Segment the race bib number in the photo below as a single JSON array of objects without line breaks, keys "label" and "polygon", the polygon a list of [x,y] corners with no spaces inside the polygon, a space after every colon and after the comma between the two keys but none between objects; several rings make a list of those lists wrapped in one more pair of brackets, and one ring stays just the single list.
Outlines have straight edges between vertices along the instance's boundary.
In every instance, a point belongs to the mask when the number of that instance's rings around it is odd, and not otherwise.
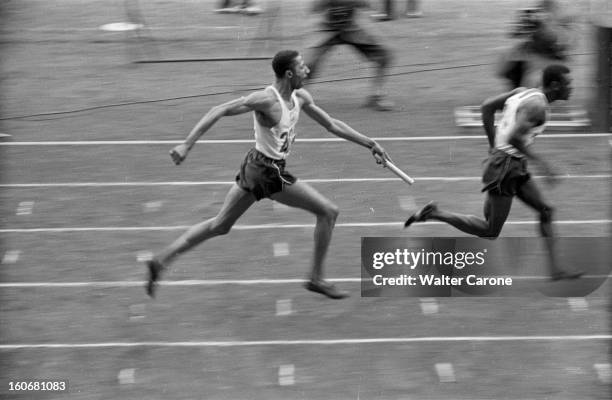
[{"label": "race bib number", "polygon": [[294,136],[293,131],[287,132],[288,131],[281,133],[280,138],[283,142],[283,143],[280,150],[281,153],[288,153],[290,148],[290,146],[294,140]]}]

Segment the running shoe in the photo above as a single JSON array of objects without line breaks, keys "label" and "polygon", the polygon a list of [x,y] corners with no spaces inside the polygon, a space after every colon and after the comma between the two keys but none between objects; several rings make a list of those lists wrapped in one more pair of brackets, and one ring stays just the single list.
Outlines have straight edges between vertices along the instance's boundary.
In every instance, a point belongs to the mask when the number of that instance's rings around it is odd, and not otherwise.
[{"label": "running shoe", "polygon": [[437,204],[432,201],[427,204],[422,208],[407,219],[404,224],[404,228],[408,227],[415,222],[424,222],[429,217],[431,213],[437,210]]},{"label": "running shoe", "polygon": [[304,284],[305,288],[310,291],[322,294],[332,299],[342,299],[348,297],[350,293],[343,291],[341,291],[335,287],[336,286],[325,281],[320,280],[318,281],[309,281]]}]

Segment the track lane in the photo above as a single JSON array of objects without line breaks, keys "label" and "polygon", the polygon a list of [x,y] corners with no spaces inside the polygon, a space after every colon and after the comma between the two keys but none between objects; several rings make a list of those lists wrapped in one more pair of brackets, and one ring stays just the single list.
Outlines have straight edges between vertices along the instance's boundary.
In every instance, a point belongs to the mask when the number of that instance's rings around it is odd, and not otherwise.
[{"label": "track lane", "polygon": [[[160,149],[149,147],[115,146],[100,148],[96,146],[72,149],[68,147],[54,147],[39,149],[27,147],[7,147],[2,150],[6,153],[7,183],[119,181],[131,182],[148,181],[180,181],[199,180],[227,181],[233,179],[244,155],[251,146],[247,144],[232,145],[230,150],[223,151],[216,146],[198,146],[192,150],[188,159],[179,167],[173,165],[167,152],[172,148]],[[472,141],[453,141],[445,144],[436,142],[410,143],[397,143],[388,149],[397,166],[413,176],[449,176],[451,170],[461,176],[479,176],[481,172],[481,163],[487,156],[486,142],[477,144]],[[377,166],[367,150],[348,142],[335,142],[323,145],[302,143],[296,146],[288,161],[287,169],[300,178],[377,177],[394,176]],[[605,138],[594,138],[581,142],[576,139],[556,139],[551,143],[541,143],[538,147],[541,155],[559,168],[561,174],[608,174],[610,170],[609,157],[609,147]],[[589,157],[580,157],[576,152],[576,146],[589,149]]]}]

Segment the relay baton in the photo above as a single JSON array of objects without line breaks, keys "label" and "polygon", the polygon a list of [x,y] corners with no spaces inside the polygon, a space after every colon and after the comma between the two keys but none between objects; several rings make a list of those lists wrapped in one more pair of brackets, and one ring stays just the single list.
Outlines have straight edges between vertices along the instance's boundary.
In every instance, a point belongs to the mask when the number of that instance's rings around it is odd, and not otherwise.
[{"label": "relay baton", "polygon": [[413,179],[395,165],[389,160],[388,159],[384,161],[384,166],[388,168],[405,182],[411,185],[414,183],[414,179]]}]

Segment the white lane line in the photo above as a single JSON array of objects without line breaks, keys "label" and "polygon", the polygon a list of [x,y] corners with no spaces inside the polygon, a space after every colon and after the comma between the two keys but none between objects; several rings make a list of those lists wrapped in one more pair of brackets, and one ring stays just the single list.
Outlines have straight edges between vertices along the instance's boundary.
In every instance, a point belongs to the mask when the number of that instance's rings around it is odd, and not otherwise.
[{"label": "white lane line", "polygon": [[[131,227],[74,227],[52,228],[6,228],[0,229],[0,233],[62,233],[85,232],[111,232],[174,231],[188,229],[192,225],[182,225],[178,226],[153,226]],[[303,229],[314,228],[314,223],[307,224],[274,224],[252,225],[236,225],[232,229],[237,231],[246,230],[266,230],[289,229]],[[390,228],[403,227],[403,222],[356,222],[354,223],[339,223],[334,226],[337,228],[356,228],[385,227]],[[612,223],[611,219],[598,219],[596,220],[561,220],[553,222],[556,225],[603,225]],[[536,220],[528,221],[506,221],[504,225],[534,225],[540,222]],[[422,226],[444,225],[446,223],[440,222],[424,222],[417,225]]]},{"label": "white lane line", "polygon": [[[0,146],[72,146],[95,145],[174,145],[183,143],[185,140],[110,140],[106,141],[38,141],[4,142],[0,143]],[[457,135],[455,136],[428,136],[396,137],[377,137],[372,139],[381,142],[406,141],[437,141],[460,140],[486,140],[486,135]],[[546,134],[538,136],[538,140],[542,139],[591,138],[612,137],[612,133],[592,133],[576,134],[569,133],[565,134]],[[254,139],[210,139],[208,140],[199,140],[197,144],[254,144]],[[308,143],[349,142],[344,139],[329,137],[321,138],[297,138],[295,142]]]},{"label": "white lane line", "polygon": [[[81,288],[85,287],[104,288],[131,287],[139,287],[144,285],[145,281],[101,281],[99,282],[12,282],[14,283],[4,282],[0,283],[0,288]],[[220,279],[216,280],[194,279],[181,281],[163,281],[158,283],[163,286],[209,286],[232,285],[257,285],[276,284],[299,283],[307,282],[305,279],[262,279],[240,280]],[[361,282],[360,278],[353,279],[327,279],[331,282]]]},{"label": "white lane line", "polygon": [[149,186],[202,186],[225,185],[232,185],[235,181],[205,181],[201,182],[195,181],[180,182],[172,181],[170,182],[101,182],[63,183],[26,183],[4,184],[0,184],[0,187],[7,188],[43,188],[47,187],[51,188],[56,187],[62,188],[69,187],[126,187]]},{"label": "white lane line", "polygon": [[[134,287],[140,287],[144,285],[145,281],[101,281],[97,282],[12,282],[14,283],[4,282],[0,283],[0,288],[81,288],[86,287],[93,288],[111,288]],[[196,286],[244,285],[286,284],[295,284],[307,282],[305,279],[254,279],[252,280],[189,280],[163,281],[158,284],[165,286],[175,286],[179,287]],[[339,279],[327,279],[331,282],[361,282],[361,278],[341,278]]]},{"label": "white lane line", "polygon": [[[223,26],[192,25],[183,25],[174,27],[164,26],[147,26],[147,30],[154,31],[161,31],[165,30],[178,31],[207,30],[216,29],[255,29],[258,27],[252,26],[233,25]],[[94,28],[91,27],[40,27],[36,28],[24,28],[11,30],[9,33],[21,33],[25,32],[48,33],[50,34],[55,33],[64,33],[87,32],[96,32],[100,30],[99,26]]]},{"label": "white lane line", "polygon": [[[81,288],[85,287],[102,288],[140,287],[144,285],[145,281],[101,281],[97,282],[12,282],[14,283],[4,282],[0,283],[0,288]],[[288,284],[297,284],[306,282],[306,279],[254,279],[252,280],[187,280],[163,281],[158,283],[163,286],[175,286],[179,287],[196,286],[244,285]],[[338,279],[326,279],[331,282],[361,282],[361,278],[340,278]]]},{"label": "white lane line", "polygon": [[278,346],[283,345],[287,346],[304,345],[338,345],[371,344],[426,343],[455,342],[500,342],[545,341],[579,341],[608,340],[612,339],[612,334],[594,334],[590,335],[549,335],[527,336],[459,336],[437,337],[404,337],[337,339],[275,340],[233,341],[179,341],[175,342],[157,341],[131,342],[108,342],[86,343],[28,343],[0,344],[0,350],[33,349],[67,349],[84,348],[88,349],[105,348],[163,347],[239,347],[262,346]]},{"label": "white lane line", "polygon": [[[142,287],[145,281],[90,281],[88,282],[0,282],[0,288],[121,288]],[[215,280],[169,280],[158,282],[162,286],[172,286],[179,287],[202,286],[242,285],[246,286],[253,285],[272,285],[299,284],[307,281],[304,279],[260,279],[242,280],[219,279]],[[336,283],[361,283],[363,278],[329,278],[328,281]],[[548,281],[549,276],[510,276],[514,280],[544,280]],[[582,279],[603,279],[612,278],[612,275],[583,275]]]},{"label": "white lane line", "polygon": [[[170,186],[198,186],[233,185],[235,181],[177,181],[143,182],[136,181],[134,182],[63,182],[41,183],[22,183],[0,184],[0,188],[66,188],[71,187],[75,188],[82,187],[136,187],[141,186],[145,187]],[[320,179],[299,179],[303,182],[317,184],[324,183],[357,183],[380,182],[397,182],[402,180],[398,178],[381,178],[373,177],[371,178],[342,178]],[[481,181],[482,177],[478,176],[436,177],[426,177],[413,177],[416,182],[437,182]],[[576,175],[568,174],[558,176],[559,179],[608,179],[612,178],[612,174],[594,174]],[[289,207],[275,202],[273,207],[280,209]],[[532,176],[532,178],[539,179],[546,178],[543,176]]]},{"label": "white lane line", "polygon": [[98,29],[103,31],[110,32],[121,32],[132,31],[141,29],[145,26],[141,24],[137,24],[126,22],[116,22],[114,23],[109,23],[99,26]]}]

